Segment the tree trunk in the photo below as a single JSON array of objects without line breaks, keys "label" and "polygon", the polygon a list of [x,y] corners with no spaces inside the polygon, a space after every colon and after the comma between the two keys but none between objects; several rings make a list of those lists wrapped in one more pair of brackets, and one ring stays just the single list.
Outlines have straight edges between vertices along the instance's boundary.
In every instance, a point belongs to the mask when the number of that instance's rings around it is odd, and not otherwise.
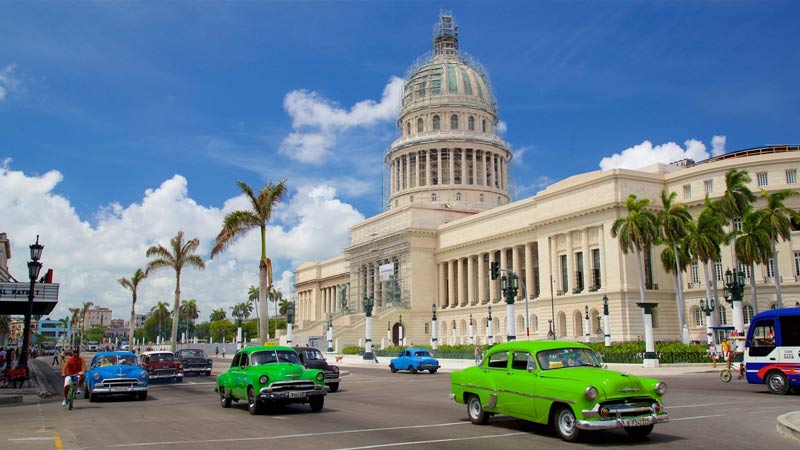
[{"label": "tree trunk", "polygon": [[751,298],[753,309],[753,313],[754,315],[758,313],[757,298],[756,286],[755,279],[755,263],[750,263],[750,269]]},{"label": "tree trunk", "polygon": [[673,253],[675,257],[676,267],[677,290],[678,310],[680,331],[681,339],[684,344],[688,344],[688,333],[685,333],[686,328],[685,307],[682,286],[682,273],[680,267],[680,259],[677,248],[677,244],[673,243]]},{"label": "tree trunk", "polygon": [[176,286],[174,303],[173,318],[171,337],[171,350],[173,353],[177,351],[177,343],[178,325],[179,319],[180,288],[180,272],[176,270]]},{"label": "tree trunk", "polygon": [[267,285],[267,269],[266,260],[264,257],[259,264],[259,299],[258,304],[259,316],[266,319],[259,322],[259,338],[263,341],[269,340],[269,322],[267,310],[266,298],[268,286]]},{"label": "tree trunk", "polygon": [[[708,262],[704,262],[704,276],[706,295],[706,302],[708,307],[710,307],[712,298],[711,290],[711,286],[709,276]],[[708,320],[712,319],[714,316],[712,311],[712,314],[708,316]],[[716,305],[716,301],[714,301],[715,306],[718,310],[719,306],[720,305]],[[712,322],[712,326],[714,326],[713,322],[717,322],[715,320],[711,320]]]},{"label": "tree trunk", "polygon": [[131,317],[129,326],[130,330],[129,339],[129,350],[132,351],[133,349],[134,336],[135,324],[135,300],[132,304],[131,313]]},{"label": "tree trunk", "polygon": [[773,275],[774,275],[776,290],[777,308],[782,308],[783,306],[782,300],[781,279],[779,269],[779,265],[777,259],[777,249],[776,242],[774,239],[772,242],[772,259],[774,271]]}]

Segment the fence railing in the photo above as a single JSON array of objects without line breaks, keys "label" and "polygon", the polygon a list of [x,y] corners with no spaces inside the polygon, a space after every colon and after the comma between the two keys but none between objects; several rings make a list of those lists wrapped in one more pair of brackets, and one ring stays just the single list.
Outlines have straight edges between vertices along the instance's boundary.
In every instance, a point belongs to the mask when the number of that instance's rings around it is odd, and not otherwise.
[{"label": "fence railing", "polygon": [[[695,352],[656,352],[659,362],[665,364],[694,363],[706,363],[710,362],[710,358],[707,353]],[[598,354],[605,363],[641,363],[644,358],[644,352],[631,352],[627,353],[617,352],[612,353]]]}]

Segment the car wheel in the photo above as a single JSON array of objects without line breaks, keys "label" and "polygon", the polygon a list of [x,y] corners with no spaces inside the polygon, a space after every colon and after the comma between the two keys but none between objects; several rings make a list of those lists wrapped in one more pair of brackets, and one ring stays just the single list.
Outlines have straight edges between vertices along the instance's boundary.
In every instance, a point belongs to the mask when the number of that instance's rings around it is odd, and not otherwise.
[{"label": "car wheel", "polygon": [[331,392],[337,392],[339,388],[339,383],[332,383],[329,385],[330,391]]},{"label": "car wheel", "polygon": [[320,395],[316,395],[309,398],[310,407],[312,412],[318,412],[322,410],[324,403],[324,396]]},{"label": "car wheel", "polygon": [[478,425],[484,425],[488,422],[489,418],[489,414],[484,411],[482,406],[480,402],[480,398],[476,395],[470,395],[467,401],[467,407],[468,415],[472,423]]},{"label": "car wheel", "polygon": [[96,402],[98,399],[98,395],[90,393],[89,396],[89,401],[92,402]]},{"label": "car wheel", "polygon": [[392,364],[391,363],[389,367],[391,372],[391,373],[395,373],[397,372],[397,368]]},{"label": "car wheel", "polygon": [[638,427],[624,427],[625,431],[631,436],[637,438],[644,438],[652,432],[654,425],[650,423],[650,425]]},{"label": "car wheel", "polygon": [[412,365],[411,364],[408,368],[408,371],[413,374],[416,374],[417,372],[416,368]]},{"label": "car wheel", "polygon": [[577,427],[577,421],[574,413],[570,407],[566,406],[559,406],[556,410],[554,416],[554,421],[555,430],[562,439],[568,442],[574,442],[578,440],[580,431]]},{"label": "car wheel", "polygon": [[730,382],[732,378],[731,371],[728,369],[723,369],[720,374],[720,378],[722,382],[728,383]]},{"label": "car wheel", "polygon": [[430,371],[428,371],[432,374],[435,374],[437,371],[437,369],[430,369]]},{"label": "car wheel", "polygon": [[206,377],[207,376],[210,376],[211,375],[211,371],[209,371],[205,372]]},{"label": "car wheel", "polygon": [[137,399],[140,401],[144,401],[147,399],[148,393],[149,392],[145,391],[143,392],[139,392],[137,395]]},{"label": "car wheel", "polygon": [[90,394],[89,392],[89,388],[88,384],[84,387],[83,392],[83,397],[84,399],[88,399]]},{"label": "car wheel", "polygon": [[248,400],[248,410],[251,415],[257,415],[261,413],[262,407],[260,402],[255,395],[252,387],[249,387],[247,392]]},{"label": "car wheel", "polygon": [[182,382],[183,378],[184,377],[176,377],[175,380],[175,382],[179,382],[178,383]]},{"label": "car wheel", "polygon": [[220,388],[220,403],[223,408],[230,408],[232,402],[231,398],[226,396],[223,388]]},{"label": "car wheel", "polygon": [[770,393],[783,395],[788,393],[790,387],[788,381],[786,377],[782,372],[776,371],[771,371],[767,376],[765,380]]}]

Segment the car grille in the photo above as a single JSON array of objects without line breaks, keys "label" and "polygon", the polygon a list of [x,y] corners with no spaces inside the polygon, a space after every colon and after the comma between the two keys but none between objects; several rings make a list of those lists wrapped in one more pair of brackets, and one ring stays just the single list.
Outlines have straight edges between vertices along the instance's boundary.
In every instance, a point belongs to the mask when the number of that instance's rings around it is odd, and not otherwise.
[{"label": "car grille", "polygon": [[208,365],[205,363],[190,363],[192,364],[187,364],[183,367],[188,368],[206,368]]},{"label": "car grille", "polygon": [[316,384],[312,381],[308,380],[300,380],[296,381],[283,381],[275,382],[270,385],[271,392],[281,392],[299,390],[308,390],[315,389]]},{"label": "car grille", "polygon": [[138,385],[138,380],[134,378],[114,378],[112,379],[106,379],[96,385],[96,387],[106,387],[127,386]]},{"label": "car grille", "polygon": [[601,406],[608,408],[611,416],[616,417],[628,417],[639,416],[643,414],[648,414],[652,413],[652,405],[658,401],[650,398],[636,398],[634,399],[626,399],[615,401],[610,401],[602,403]]},{"label": "car grille", "polygon": [[339,374],[338,373],[330,372],[324,372],[324,375],[325,379],[337,379],[339,378]]},{"label": "car grille", "polygon": [[176,373],[174,369],[168,369],[164,370],[155,370],[151,373],[156,376],[175,375],[175,373]]}]

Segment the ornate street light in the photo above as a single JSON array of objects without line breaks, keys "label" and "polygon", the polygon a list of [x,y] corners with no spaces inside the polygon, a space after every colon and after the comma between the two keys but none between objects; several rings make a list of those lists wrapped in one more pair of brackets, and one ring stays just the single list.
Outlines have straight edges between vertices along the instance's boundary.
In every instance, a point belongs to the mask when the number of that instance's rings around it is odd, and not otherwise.
[{"label": "ornate street light", "polygon": [[28,295],[28,310],[24,318],[24,327],[23,346],[19,361],[19,366],[25,368],[26,372],[26,379],[30,374],[28,368],[28,359],[30,343],[31,323],[33,313],[33,309],[35,289],[35,283],[43,264],[39,261],[41,257],[43,246],[39,244],[39,237],[37,234],[36,243],[29,246],[30,250],[31,261],[27,262],[29,273],[30,285]]},{"label": "ornate street light", "polygon": [[333,333],[332,318],[332,314],[328,312],[327,319],[327,352],[334,352],[333,343]]},{"label": "ornate street light", "polygon": [[402,314],[400,314],[398,319],[399,327],[398,331],[399,333],[399,340],[400,346],[404,346],[404,329],[402,319]]},{"label": "ornate street light", "polygon": [[508,342],[516,340],[516,332],[515,328],[516,322],[515,318],[514,303],[519,287],[519,278],[512,272],[507,276],[505,275],[500,278],[501,290],[505,298],[506,304],[507,330],[507,340]]},{"label": "ornate street light", "polygon": [[287,306],[287,310],[286,312],[287,316],[286,320],[287,326],[287,345],[290,346],[293,344],[293,328],[295,312],[295,306],[294,302],[290,302]]},{"label": "ornate street light", "polygon": [[602,299],[603,303],[604,325],[604,347],[611,347],[610,322],[609,309],[608,304],[609,300],[607,296],[608,295],[604,295]]},{"label": "ornate street light", "polygon": [[432,350],[435,355],[438,350],[438,327],[436,313],[436,305],[435,302],[432,306],[432,318],[431,327],[432,325],[431,331],[432,337],[431,342],[432,346]]},{"label": "ornate street light", "polygon": [[729,267],[725,273],[725,285],[723,291],[723,296],[727,302],[731,304],[733,311],[733,318],[735,329],[738,335],[743,335],[744,331],[744,321],[742,305],[742,301],[745,283],[745,275],[743,271],[734,269],[732,272]]},{"label": "ornate street light", "polygon": [[469,326],[468,324],[469,329],[468,330],[470,338],[470,344],[474,344],[475,342],[474,333],[473,322],[473,318],[471,312],[469,315]]},{"label": "ornate street light", "polygon": [[590,336],[590,325],[591,327],[589,316],[589,310],[588,305],[585,305],[585,309],[584,328],[585,328],[584,341],[587,343],[589,343],[591,339]]},{"label": "ornate street light", "polygon": [[362,303],[366,318],[365,329],[365,352],[363,356],[363,360],[374,360],[375,356],[373,351],[372,340],[371,338],[372,334],[372,313],[374,305],[374,300],[372,296],[365,296]]},{"label": "ornate street light", "polygon": [[488,308],[487,331],[487,341],[490,346],[494,344],[493,327],[493,323],[491,313],[491,305],[489,305]]},{"label": "ornate street light", "polygon": [[705,299],[700,299],[699,303],[701,311],[705,313],[706,319],[707,344],[711,344],[713,341],[713,337],[711,323],[710,319],[712,313],[715,309],[715,302],[713,298],[709,298],[708,302],[707,304]]}]

